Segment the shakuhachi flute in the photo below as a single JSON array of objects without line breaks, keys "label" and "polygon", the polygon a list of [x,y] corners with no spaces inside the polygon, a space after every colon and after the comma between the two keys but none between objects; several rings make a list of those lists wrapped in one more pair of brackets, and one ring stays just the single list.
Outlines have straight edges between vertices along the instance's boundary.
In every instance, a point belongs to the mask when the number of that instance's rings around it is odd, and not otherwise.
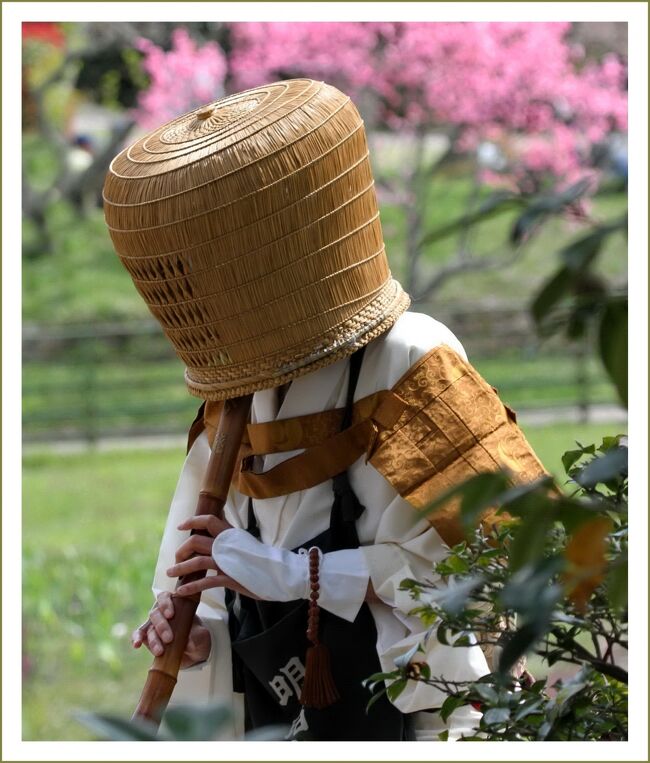
[{"label": "shakuhachi flute", "polygon": [[[249,394],[225,401],[197,503],[196,514],[211,514],[221,517],[237,461],[237,457],[250,411],[253,395]],[[173,692],[193,621],[200,599],[200,593],[190,596],[179,596],[174,598],[174,615],[169,621],[173,634],[173,640],[165,646],[164,654],[154,659],[133,718],[141,718],[158,725]],[[199,571],[180,577],[177,586],[203,578],[207,572]],[[208,532],[198,531],[202,534],[209,536]]]}]

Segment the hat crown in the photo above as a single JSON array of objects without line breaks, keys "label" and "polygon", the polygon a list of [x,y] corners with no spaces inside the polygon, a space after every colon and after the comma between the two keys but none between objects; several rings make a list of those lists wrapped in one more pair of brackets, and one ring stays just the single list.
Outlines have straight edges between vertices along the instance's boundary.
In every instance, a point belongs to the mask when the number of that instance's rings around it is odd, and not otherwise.
[{"label": "hat crown", "polygon": [[191,393],[207,399],[223,399],[274,386],[344,357],[389,328],[408,305],[408,299],[390,273],[384,247],[365,133],[360,115],[348,97],[325,83],[302,79],[284,81],[229,96],[193,110],[146,134],[113,159],[104,186],[105,217],[115,248],[137,288],[186,365],[186,380]]}]

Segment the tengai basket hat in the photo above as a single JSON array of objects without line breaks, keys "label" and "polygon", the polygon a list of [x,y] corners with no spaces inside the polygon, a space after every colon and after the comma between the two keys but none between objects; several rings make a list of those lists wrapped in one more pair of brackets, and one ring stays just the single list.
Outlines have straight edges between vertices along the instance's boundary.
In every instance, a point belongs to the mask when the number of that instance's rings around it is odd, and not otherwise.
[{"label": "tengai basket hat", "polygon": [[363,121],[349,97],[325,83],[298,79],[282,81],[233,95],[187,113],[140,138],[112,161],[104,186],[105,218],[116,250],[139,291],[186,366],[185,379],[191,393],[209,401],[230,398],[277,386],[349,355],[390,328],[410,300],[390,272],[385,252]]}]

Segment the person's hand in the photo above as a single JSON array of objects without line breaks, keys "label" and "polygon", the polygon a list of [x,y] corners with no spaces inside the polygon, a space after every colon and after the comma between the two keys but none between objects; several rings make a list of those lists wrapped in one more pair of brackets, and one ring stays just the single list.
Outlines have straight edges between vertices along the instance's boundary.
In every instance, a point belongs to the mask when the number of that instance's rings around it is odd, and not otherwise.
[{"label": "person's hand", "polygon": [[213,570],[218,573],[178,586],[175,593],[181,596],[189,596],[211,588],[220,587],[228,588],[251,598],[258,598],[234,579],[224,574],[219,570],[212,556],[212,549],[214,538],[224,531],[232,527],[229,523],[212,515],[198,515],[190,518],[178,525],[178,530],[201,530],[207,532],[210,536],[193,534],[179,546],[175,556],[176,563],[167,570],[167,576],[172,577],[182,577],[194,572]]},{"label": "person's hand", "polygon": [[[174,616],[174,608],[173,597],[170,592],[164,591],[159,594],[146,622],[133,631],[131,639],[134,648],[139,648],[144,644],[154,656],[161,656],[164,652],[165,646],[171,642],[173,637],[172,630],[168,621]],[[211,648],[211,638],[209,630],[204,626],[199,618],[195,616],[180,667],[184,669],[207,659]]]}]

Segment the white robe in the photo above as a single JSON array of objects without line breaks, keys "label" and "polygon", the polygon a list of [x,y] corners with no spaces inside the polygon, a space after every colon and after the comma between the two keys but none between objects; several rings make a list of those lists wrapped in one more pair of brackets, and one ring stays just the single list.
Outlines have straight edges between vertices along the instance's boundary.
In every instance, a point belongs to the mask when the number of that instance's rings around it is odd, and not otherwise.
[{"label": "white robe", "polygon": [[[443,558],[448,550],[438,534],[362,456],[348,469],[351,485],[365,509],[356,526],[372,586],[383,604],[369,604],[377,627],[377,651],[383,672],[395,669],[394,660],[422,639],[424,627],[419,618],[407,615],[415,604],[408,594],[397,589],[404,578],[433,579],[432,565]],[[367,346],[355,394],[355,401],[380,390],[390,389],[417,360],[438,344],[446,344],[465,358],[464,350],[450,330],[427,315],[407,312],[399,318],[391,330]],[[173,701],[221,699],[232,704],[236,719],[234,734],[240,734],[243,726],[241,697],[232,693],[230,651],[222,589],[211,589],[203,594],[198,613],[212,634],[212,652],[206,662],[181,672]],[[330,480],[310,489],[274,498],[252,501],[263,543],[292,549],[328,528],[333,496]],[[277,389],[256,392],[253,398],[252,422],[263,423],[345,406],[349,361],[344,359],[293,381],[279,410]],[[188,535],[175,529],[182,520],[194,513],[201,480],[210,452],[205,431],[197,439],[187,457],[173,499],[156,569],[153,591],[173,590],[175,583],[164,572],[173,563],[175,550]],[[429,663],[432,676],[442,676],[451,680],[474,680],[489,671],[480,647],[455,648],[439,644],[433,635],[427,641],[425,654],[417,656]],[[468,706],[455,711],[446,727],[437,712],[416,712],[416,739],[436,739],[438,733],[449,727],[451,740],[478,724],[479,714]],[[409,681],[407,687],[394,703],[402,712],[411,713],[440,707],[446,695],[422,682]],[[246,528],[248,498],[231,488],[225,511],[226,519],[235,526]],[[300,452],[269,454],[264,459],[265,471]]]}]

